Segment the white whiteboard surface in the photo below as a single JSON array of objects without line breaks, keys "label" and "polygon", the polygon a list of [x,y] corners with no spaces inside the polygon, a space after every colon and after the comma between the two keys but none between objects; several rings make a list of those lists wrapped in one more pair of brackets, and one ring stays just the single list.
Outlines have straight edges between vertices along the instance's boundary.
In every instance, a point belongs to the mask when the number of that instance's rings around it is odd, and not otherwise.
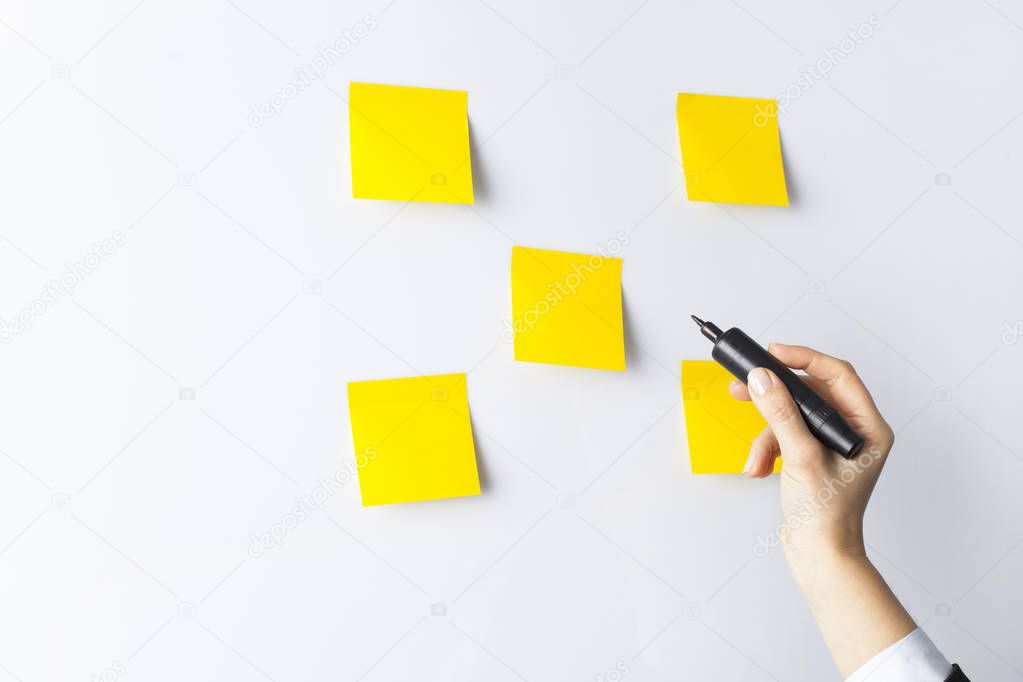
[{"label": "white whiteboard surface", "polygon": [[[688,314],[742,327],[759,339],[805,343],[853,361],[898,433],[896,448],[867,515],[870,554],[918,622],[976,680],[1023,678],[1023,494],[1020,378],[1023,374],[1023,224],[1019,190],[1023,143],[1023,10],[1006,0],[966,2],[619,2],[128,0],[0,4],[5,87],[1,93],[0,318],[11,320],[106,238],[124,241],[0,347],[0,680],[488,680],[632,680],[832,680],[838,676],[778,550],[757,558],[754,544],[779,523],[778,481],[690,475],[680,403],[679,360],[710,357]],[[292,524],[290,510],[353,460],[344,386],[348,380],[466,371],[484,493],[476,498],[362,509],[355,481],[330,491],[324,509]],[[345,95],[349,80],[468,89],[477,204],[467,206],[361,201],[351,199]],[[501,334],[510,306],[508,269],[512,244],[589,253],[622,231],[628,234],[623,280],[629,370],[619,373],[516,363]],[[677,91],[776,97],[873,15],[880,26],[786,106],[779,121],[792,205],[787,209],[690,203],[683,195],[674,109]],[[300,93],[281,88],[349,30],[364,35]],[[257,558],[249,540],[277,524],[293,526]],[[279,113],[254,118],[252,106],[276,97]]]}]

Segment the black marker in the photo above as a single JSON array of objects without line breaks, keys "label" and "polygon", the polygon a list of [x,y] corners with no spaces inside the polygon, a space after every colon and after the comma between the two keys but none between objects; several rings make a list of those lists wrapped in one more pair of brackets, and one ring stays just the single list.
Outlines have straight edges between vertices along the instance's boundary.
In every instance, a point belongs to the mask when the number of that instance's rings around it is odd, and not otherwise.
[{"label": "black marker", "polygon": [[740,381],[746,385],[749,372],[755,368],[762,367],[773,371],[789,390],[810,431],[825,446],[847,458],[853,458],[863,445],[864,439],[852,429],[842,416],[793,372],[741,330],[732,328],[725,332],[712,323],[704,321],[693,315],[692,319],[700,326],[701,333],[714,343],[712,357]]}]

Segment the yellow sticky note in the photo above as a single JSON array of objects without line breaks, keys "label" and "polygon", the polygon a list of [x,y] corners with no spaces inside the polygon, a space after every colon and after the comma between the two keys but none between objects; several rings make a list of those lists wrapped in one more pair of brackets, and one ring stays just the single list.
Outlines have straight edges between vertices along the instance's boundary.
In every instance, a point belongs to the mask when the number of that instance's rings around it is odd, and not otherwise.
[{"label": "yellow sticky note", "polygon": [[349,410],[363,507],[367,506],[475,495],[481,493],[469,414],[465,373],[348,383]]},{"label": "yellow sticky note", "polygon": [[511,277],[512,281],[512,324],[515,360],[624,371],[625,362],[621,286],[622,259],[618,258],[528,248],[516,246],[512,251]]},{"label": "yellow sticky note", "polygon": [[468,92],[447,90],[351,82],[349,92],[350,138],[353,196],[357,198],[472,204],[474,200],[471,169],[467,105]]},{"label": "yellow sticky note", "polygon": [[[692,473],[700,474],[742,473],[753,440],[766,426],[766,422],[751,402],[737,400],[730,396],[728,386],[733,377],[715,361],[683,360],[681,364],[683,404]],[[781,471],[781,458],[775,460],[774,473]]]},{"label": "yellow sticky note", "polygon": [[788,201],[777,120],[776,100],[691,94],[678,94],[676,111],[687,196],[691,201],[788,206]]}]

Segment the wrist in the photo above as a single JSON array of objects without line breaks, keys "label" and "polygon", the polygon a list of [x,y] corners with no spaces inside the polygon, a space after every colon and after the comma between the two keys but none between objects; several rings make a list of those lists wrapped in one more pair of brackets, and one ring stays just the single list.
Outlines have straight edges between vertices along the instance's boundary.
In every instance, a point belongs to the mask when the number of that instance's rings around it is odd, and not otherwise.
[{"label": "wrist", "polygon": [[823,576],[839,572],[850,566],[870,563],[866,555],[865,545],[861,532],[851,530],[847,532],[816,534],[790,537],[783,544],[783,551],[793,576],[802,587],[808,586],[818,580]]},{"label": "wrist", "polygon": [[847,677],[878,653],[909,634],[916,626],[865,553],[841,545],[828,548],[821,547],[817,555],[787,553],[795,580],[823,634],[842,676]]}]

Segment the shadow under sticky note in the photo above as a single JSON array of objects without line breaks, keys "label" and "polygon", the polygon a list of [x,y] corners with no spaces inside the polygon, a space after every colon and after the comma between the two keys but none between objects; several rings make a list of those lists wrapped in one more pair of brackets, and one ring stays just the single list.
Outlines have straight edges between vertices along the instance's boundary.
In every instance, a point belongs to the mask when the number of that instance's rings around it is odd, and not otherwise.
[{"label": "shadow under sticky note", "polygon": [[352,82],[349,89],[349,122],[353,197],[358,198],[472,204],[474,200],[471,167],[467,106],[468,92],[460,91]]},{"label": "shadow under sticky note", "polygon": [[680,93],[677,98],[676,111],[687,196],[691,201],[782,206],[789,204],[782,158],[775,100]]},{"label": "shadow under sticky note", "polygon": [[514,350],[515,360],[591,368],[625,371],[625,360],[621,284],[622,260],[618,258],[528,248],[516,246],[512,250],[511,274]]},{"label": "shadow under sticky note", "polygon": [[470,420],[465,373],[348,383],[349,409],[362,503],[367,506],[475,495],[481,492]]},{"label": "shadow under sticky note", "polygon": [[[715,361],[683,360],[681,369],[683,405],[692,472],[696,474],[742,474],[753,439],[767,426],[766,422],[751,402],[736,400],[729,393],[728,386],[733,377]],[[773,472],[778,473],[781,469],[781,457],[775,460]]]}]

